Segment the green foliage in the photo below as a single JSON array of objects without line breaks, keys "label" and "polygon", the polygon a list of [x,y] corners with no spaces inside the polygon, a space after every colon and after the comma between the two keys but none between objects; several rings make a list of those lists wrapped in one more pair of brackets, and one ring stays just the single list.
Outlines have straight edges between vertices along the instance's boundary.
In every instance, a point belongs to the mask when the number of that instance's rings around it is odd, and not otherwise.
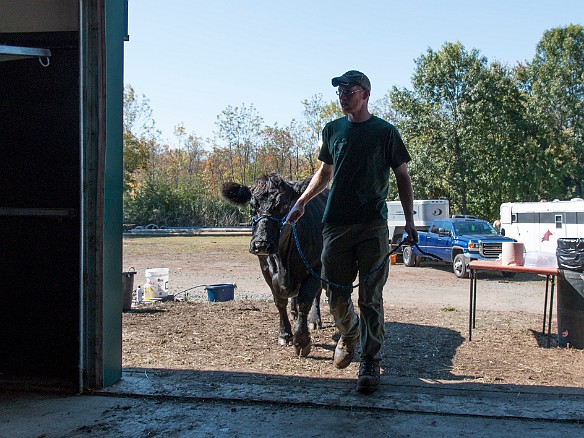
[{"label": "green foliage", "polygon": [[161,227],[180,226],[229,226],[238,225],[243,222],[248,222],[246,209],[240,209],[216,197],[208,198],[199,195],[196,187],[188,184],[176,186],[173,182],[166,181],[160,177],[146,182],[134,197],[125,196],[124,207],[125,222],[140,225],[156,224]]},{"label": "green foliage", "polygon": [[580,196],[584,196],[584,110],[584,28],[579,25],[571,25],[566,27],[547,30],[537,46],[536,54],[532,62],[518,72],[524,89],[529,95],[528,110],[533,119],[536,128],[535,139],[547,161],[545,170],[549,177],[545,187],[540,188],[548,198]]},{"label": "green foliage", "polygon": [[[396,122],[414,158],[409,166],[416,198],[449,198],[452,212],[469,213],[492,219],[497,218],[500,203],[512,201],[534,201],[547,198],[569,198],[581,190],[584,174],[582,168],[582,82],[584,66],[582,28],[578,26],[548,31],[538,46],[538,54],[533,64],[510,69],[497,63],[489,63],[477,50],[468,51],[459,43],[446,43],[438,53],[430,49],[416,61],[416,70],[412,78],[413,90],[394,88],[389,95]],[[561,67],[564,72],[553,76]],[[556,120],[562,120],[564,124],[559,126]],[[558,82],[550,88],[549,82]]]}]

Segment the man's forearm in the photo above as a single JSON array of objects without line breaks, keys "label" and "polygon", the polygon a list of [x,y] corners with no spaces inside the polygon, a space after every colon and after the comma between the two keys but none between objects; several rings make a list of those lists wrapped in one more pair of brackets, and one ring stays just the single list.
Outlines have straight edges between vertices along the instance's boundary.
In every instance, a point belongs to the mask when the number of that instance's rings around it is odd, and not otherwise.
[{"label": "man's forearm", "polygon": [[402,184],[400,188],[398,185],[398,191],[401,204],[403,209],[406,222],[414,222],[413,215],[414,215],[413,208],[413,204],[414,198],[413,191],[412,187],[410,182],[410,184]]},{"label": "man's forearm", "polygon": [[413,208],[414,195],[410,177],[407,171],[406,165],[402,164],[403,168],[401,168],[395,173],[399,197],[403,209],[406,222],[410,222],[413,223],[413,217],[414,213]]}]

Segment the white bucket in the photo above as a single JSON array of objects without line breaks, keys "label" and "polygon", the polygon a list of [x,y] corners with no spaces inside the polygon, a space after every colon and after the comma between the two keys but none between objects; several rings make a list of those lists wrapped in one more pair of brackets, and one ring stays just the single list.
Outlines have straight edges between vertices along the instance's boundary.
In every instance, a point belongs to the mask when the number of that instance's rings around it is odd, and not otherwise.
[{"label": "white bucket", "polygon": [[147,301],[161,300],[168,295],[169,272],[169,268],[154,268],[145,270],[146,282],[143,287],[144,291],[144,300]]},{"label": "white bucket", "polygon": [[524,262],[524,254],[525,248],[523,243],[519,242],[504,242],[502,245],[502,259],[501,264],[504,266],[523,266]]}]

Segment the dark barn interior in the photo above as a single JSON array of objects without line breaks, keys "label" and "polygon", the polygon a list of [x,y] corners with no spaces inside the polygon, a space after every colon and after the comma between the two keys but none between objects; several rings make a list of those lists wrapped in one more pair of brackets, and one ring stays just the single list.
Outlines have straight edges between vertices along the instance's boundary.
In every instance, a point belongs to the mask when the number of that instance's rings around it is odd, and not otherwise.
[{"label": "dark barn interior", "polygon": [[79,37],[77,31],[57,34],[1,34],[0,43],[11,46],[40,47],[51,50],[51,56],[45,59],[34,57],[0,62],[0,103],[0,148],[2,152],[0,172],[3,176],[0,188],[0,257],[4,267],[2,275],[5,294],[0,310],[2,329],[0,333],[0,371],[3,378],[30,376],[63,380],[66,385],[77,385],[79,348],[80,222],[80,138]]}]

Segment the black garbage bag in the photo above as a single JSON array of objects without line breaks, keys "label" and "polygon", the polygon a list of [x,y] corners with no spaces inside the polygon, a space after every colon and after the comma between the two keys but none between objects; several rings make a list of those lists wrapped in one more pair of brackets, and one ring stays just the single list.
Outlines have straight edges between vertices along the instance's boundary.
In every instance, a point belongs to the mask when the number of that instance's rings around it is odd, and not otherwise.
[{"label": "black garbage bag", "polygon": [[558,342],[560,346],[584,349],[584,238],[565,238],[558,239],[556,252],[559,272],[558,279],[557,311],[558,329]]},{"label": "black garbage bag", "polygon": [[557,248],[556,252],[558,265],[559,269],[575,270],[584,272],[584,238],[561,238],[557,240]]}]

